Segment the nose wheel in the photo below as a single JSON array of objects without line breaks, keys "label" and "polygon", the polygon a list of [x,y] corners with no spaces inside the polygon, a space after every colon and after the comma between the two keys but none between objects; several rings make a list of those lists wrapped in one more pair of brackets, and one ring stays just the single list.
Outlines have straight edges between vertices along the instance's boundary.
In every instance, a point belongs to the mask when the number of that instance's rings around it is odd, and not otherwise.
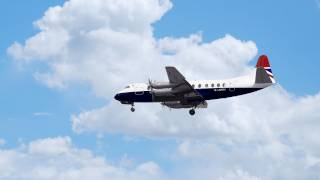
[{"label": "nose wheel", "polygon": [[190,109],[189,112],[189,113],[192,117],[195,113],[195,110],[194,109]]},{"label": "nose wheel", "polygon": [[130,110],[132,111],[130,112],[135,112],[134,104],[133,103]]}]

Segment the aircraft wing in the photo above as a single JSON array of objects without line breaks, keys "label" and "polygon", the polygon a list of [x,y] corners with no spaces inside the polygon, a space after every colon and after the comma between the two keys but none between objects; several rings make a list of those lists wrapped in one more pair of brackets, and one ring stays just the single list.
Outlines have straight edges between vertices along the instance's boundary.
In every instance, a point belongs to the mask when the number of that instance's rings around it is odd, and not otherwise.
[{"label": "aircraft wing", "polygon": [[171,89],[174,93],[175,94],[179,96],[179,95],[184,97],[184,99],[191,101],[199,101],[204,102],[205,100],[199,92],[193,88],[190,84],[180,72],[174,67],[166,67],[166,69],[168,77],[170,83],[175,84],[177,85]]},{"label": "aircraft wing", "polygon": [[170,83],[175,84],[183,83],[185,81],[185,77],[174,67],[171,67],[167,66],[166,69],[168,77]]}]

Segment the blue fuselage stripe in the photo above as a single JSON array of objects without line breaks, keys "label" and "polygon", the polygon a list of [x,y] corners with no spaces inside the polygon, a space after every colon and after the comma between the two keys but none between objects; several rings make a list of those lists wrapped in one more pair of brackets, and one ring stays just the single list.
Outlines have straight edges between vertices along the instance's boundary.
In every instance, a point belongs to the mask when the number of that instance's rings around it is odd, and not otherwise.
[{"label": "blue fuselage stripe", "polygon": [[[209,88],[207,89],[196,89],[197,92],[206,100],[218,99],[223,98],[231,97],[245,94],[253,92],[261,89],[263,88]],[[141,91],[139,92],[130,92],[117,94],[116,99],[120,101],[129,102],[157,102],[153,100],[153,97],[150,91]]]}]

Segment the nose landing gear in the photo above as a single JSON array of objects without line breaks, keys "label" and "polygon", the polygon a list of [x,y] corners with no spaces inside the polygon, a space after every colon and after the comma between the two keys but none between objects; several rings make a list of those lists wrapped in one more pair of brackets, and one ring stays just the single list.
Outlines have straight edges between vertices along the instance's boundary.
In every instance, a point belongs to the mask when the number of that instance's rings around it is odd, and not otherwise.
[{"label": "nose landing gear", "polygon": [[135,112],[135,108],[133,107],[132,106],[130,110],[132,111],[130,112]]},{"label": "nose landing gear", "polygon": [[134,104],[131,104],[131,110],[130,108],[131,112],[135,112]]},{"label": "nose landing gear", "polygon": [[192,117],[195,113],[195,110],[194,109],[190,109],[189,112],[189,113]]}]

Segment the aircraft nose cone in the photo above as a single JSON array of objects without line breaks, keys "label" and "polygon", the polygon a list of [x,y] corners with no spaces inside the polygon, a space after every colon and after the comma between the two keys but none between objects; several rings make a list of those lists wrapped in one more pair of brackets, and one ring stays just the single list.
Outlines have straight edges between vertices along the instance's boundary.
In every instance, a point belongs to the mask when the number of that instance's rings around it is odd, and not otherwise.
[{"label": "aircraft nose cone", "polygon": [[116,94],[114,97],[114,99],[119,101],[119,96],[120,98],[119,94]]}]

